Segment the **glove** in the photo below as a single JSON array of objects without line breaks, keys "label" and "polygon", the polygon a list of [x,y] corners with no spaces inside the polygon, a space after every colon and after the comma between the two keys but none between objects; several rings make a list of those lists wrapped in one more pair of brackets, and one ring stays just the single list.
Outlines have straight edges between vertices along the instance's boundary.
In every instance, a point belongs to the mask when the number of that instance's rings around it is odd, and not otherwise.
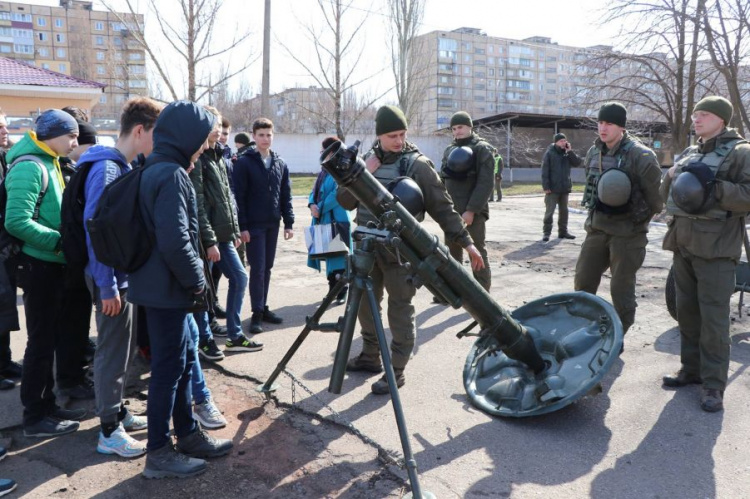
[{"label": "glove", "polygon": [[706,194],[708,194],[712,189],[715,182],[715,175],[708,165],[701,162],[695,162],[683,167],[682,171],[691,173],[699,180]]}]

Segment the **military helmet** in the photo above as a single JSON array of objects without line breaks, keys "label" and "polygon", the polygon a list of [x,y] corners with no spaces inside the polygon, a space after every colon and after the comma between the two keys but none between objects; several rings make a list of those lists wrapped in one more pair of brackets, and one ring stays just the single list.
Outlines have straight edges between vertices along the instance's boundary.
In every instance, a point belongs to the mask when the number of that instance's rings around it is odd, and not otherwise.
[{"label": "military helmet", "polygon": [[705,191],[700,181],[697,176],[690,172],[683,171],[677,176],[672,185],[671,192],[672,198],[676,206],[688,214],[697,214],[701,213],[705,202]]},{"label": "military helmet", "polygon": [[387,184],[386,188],[393,196],[398,198],[399,202],[416,218],[423,217],[425,209],[423,194],[418,184],[412,179],[406,176],[402,176],[396,178]]},{"label": "military helmet", "polygon": [[600,202],[610,207],[616,208],[624,206],[629,200],[631,192],[632,186],[629,176],[622,170],[615,168],[611,168],[602,173],[597,184],[597,195]]},{"label": "military helmet", "polygon": [[465,146],[454,148],[449,154],[447,161],[447,165],[450,170],[455,173],[464,173],[470,170],[474,165],[474,160],[472,148]]}]

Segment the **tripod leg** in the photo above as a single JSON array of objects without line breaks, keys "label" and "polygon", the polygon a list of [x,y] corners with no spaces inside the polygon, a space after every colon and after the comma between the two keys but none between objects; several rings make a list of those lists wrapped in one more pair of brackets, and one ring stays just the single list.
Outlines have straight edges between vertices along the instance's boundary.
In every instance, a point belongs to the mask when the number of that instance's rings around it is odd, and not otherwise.
[{"label": "tripod leg", "polygon": [[374,322],[380,350],[389,387],[390,394],[403,451],[408,474],[412,490],[412,497],[420,499],[424,497],[435,497],[427,491],[423,497],[417,473],[417,465],[411,449],[405,419],[391,359],[390,353],[381,318],[378,309],[377,302],[371,280],[367,278],[364,285]]},{"label": "tripod leg", "polygon": [[339,339],[338,343],[328,390],[330,393],[340,394],[346,369],[346,365],[350,354],[351,345],[357,321],[357,317],[363,293],[362,282],[360,278],[355,277],[351,282],[350,289],[345,311],[343,327]]}]

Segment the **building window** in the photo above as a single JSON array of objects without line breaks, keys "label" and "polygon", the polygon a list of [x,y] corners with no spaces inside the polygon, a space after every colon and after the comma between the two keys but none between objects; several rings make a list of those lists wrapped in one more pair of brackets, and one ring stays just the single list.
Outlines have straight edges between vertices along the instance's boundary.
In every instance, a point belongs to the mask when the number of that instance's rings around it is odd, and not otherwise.
[{"label": "building window", "polygon": [[462,45],[462,49],[465,51],[471,51],[472,46],[470,42],[463,42]]},{"label": "building window", "polygon": [[145,66],[141,65],[132,65],[134,66],[130,66],[130,72],[133,74],[145,74]]},{"label": "building window", "polygon": [[39,41],[47,41],[48,39],[48,34],[44,32],[38,32],[38,35]]},{"label": "building window", "polygon": [[11,17],[13,21],[30,23],[32,22],[32,18],[31,14],[21,13],[17,12],[13,12]]},{"label": "building window", "polygon": [[42,66],[41,64],[42,69],[44,69],[49,70],[50,68],[49,64],[47,63],[42,63]]},{"label": "building window", "polygon": [[484,55],[485,53],[485,49],[477,47],[475,49],[475,53],[480,55]]},{"label": "building window", "polygon": [[105,52],[99,51],[97,51],[96,54],[96,59],[99,61],[104,61],[105,59]]},{"label": "building window", "polygon": [[456,59],[457,45],[458,47],[457,41],[452,39],[446,38],[439,38],[438,43],[439,57],[443,57],[447,58]]},{"label": "building window", "polygon": [[95,39],[95,44],[98,45],[104,45],[104,38],[101,36],[96,36]]},{"label": "building window", "polygon": [[32,30],[24,29],[15,29],[15,27],[12,31],[14,37],[19,38],[33,38],[33,32]]},{"label": "building window", "polygon": [[14,44],[14,51],[15,53],[24,54],[32,54],[34,53],[34,49],[33,45],[18,44]]},{"label": "building window", "polygon": [[13,36],[12,35],[12,29],[13,28],[0,26],[0,36],[7,37]]},{"label": "building window", "polygon": [[65,72],[67,71],[67,67],[65,63],[60,63],[58,67],[59,67],[59,71],[64,73]]},{"label": "building window", "polygon": [[438,94],[443,95],[453,95],[454,93],[454,88],[450,87],[443,87],[439,86],[438,89]]},{"label": "building window", "polygon": [[464,69],[464,74],[469,75],[471,74],[471,67],[469,66],[465,66]]},{"label": "building window", "polygon": [[105,94],[103,94],[100,96],[99,103],[104,104],[108,103],[107,102],[107,95]]},{"label": "building window", "polygon": [[60,28],[64,27],[64,23],[63,19],[57,18],[55,20],[55,27]]},{"label": "building window", "polygon": [[146,88],[146,82],[143,80],[129,80],[129,84],[130,88]]},{"label": "building window", "polygon": [[49,57],[50,52],[48,48],[44,47],[40,47],[38,50],[38,53],[40,57]]},{"label": "building window", "polygon": [[103,75],[105,74],[105,70],[104,66],[100,65],[97,65],[96,67],[98,76],[99,75]]},{"label": "building window", "polygon": [[489,68],[488,71],[488,75],[491,76],[495,76],[495,69],[493,68]]},{"label": "building window", "polygon": [[450,99],[438,99],[438,107],[454,108],[454,101]]},{"label": "building window", "polygon": [[61,33],[56,33],[55,36],[57,42],[62,43],[65,41],[65,35]]},{"label": "building window", "polygon": [[[143,58],[143,54],[139,52],[132,52],[128,54],[128,59],[132,61],[142,60]],[[446,69],[444,66],[448,68],[447,69],[447,70],[452,71],[452,65],[450,64],[440,64],[440,69]]]},{"label": "building window", "polygon": [[56,48],[56,56],[59,58],[65,58],[66,56],[66,50],[62,48],[58,48],[57,50]]},{"label": "building window", "polygon": [[119,37],[113,37],[113,41],[114,45],[119,46],[123,45],[122,44],[122,39]]},{"label": "building window", "polygon": [[11,13],[7,11],[0,11],[0,20],[11,20]]},{"label": "building window", "polygon": [[42,17],[38,17],[37,20],[37,25],[41,27],[47,26],[46,25],[46,19]]},{"label": "building window", "polygon": [[12,49],[10,45],[8,45],[2,44],[4,45],[0,45],[0,53],[11,53],[12,51]]},{"label": "building window", "polygon": [[103,31],[104,27],[103,22],[99,21],[98,21],[96,22],[95,23],[95,28],[93,28],[97,31]]}]

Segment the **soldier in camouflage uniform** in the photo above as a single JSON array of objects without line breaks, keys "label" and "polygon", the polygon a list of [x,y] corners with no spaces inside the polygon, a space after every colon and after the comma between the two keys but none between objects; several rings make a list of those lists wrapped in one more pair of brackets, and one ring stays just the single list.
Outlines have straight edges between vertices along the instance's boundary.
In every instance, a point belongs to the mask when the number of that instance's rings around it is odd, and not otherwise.
[{"label": "soldier in camouflage uniform", "polygon": [[[663,243],[663,248],[674,252],[673,268],[675,277],[677,314],[681,338],[681,369],[674,374],[663,377],[663,386],[671,388],[702,383],[701,408],[713,413],[723,409],[723,395],[727,382],[730,350],[729,319],[730,300],[735,288],[735,268],[740,259],[745,231],[745,217],[750,208],[750,145],[736,131],[726,126],[731,120],[733,109],[729,101],[720,97],[706,97],[695,106],[692,117],[699,140],[697,145],[687,149],[662,180],[661,193],[667,204],[667,213],[673,216]],[[698,202],[689,208],[679,201],[683,198],[677,177],[694,174],[700,185]]]},{"label": "soldier in camouflage uniform", "polygon": [[[492,195],[496,149],[473,131],[473,123],[468,113],[461,111],[451,117],[450,124],[454,139],[444,152],[440,175],[453,202],[456,210],[462,217],[472,238],[484,261],[484,269],[472,272],[475,278],[485,290],[489,291],[491,284],[491,274],[487,252],[485,247],[486,229],[486,222],[489,218],[489,201]],[[464,172],[452,171],[448,159],[453,150],[464,146],[469,147],[472,151],[472,167]],[[453,258],[462,263],[462,247],[459,243],[445,239]]]},{"label": "soldier in camouflage uniform", "polygon": [[[365,156],[366,167],[373,176],[385,186],[397,177],[408,176],[418,184],[423,193],[426,212],[440,225],[449,240],[454,241],[468,251],[473,269],[480,270],[483,265],[482,258],[468,233],[460,216],[454,209],[451,201],[430,160],[419,152],[415,145],[406,141],[407,122],[403,112],[395,106],[382,106],[376,114],[376,132],[378,139],[374,146]],[[388,323],[392,334],[391,355],[398,388],[405,383],[404,370],[410,358],[416,337],[415,310],[412,302],[416,289],[409,279],[410,271],[399,263],[385,248],[377,247],[375,267],[370,275],[378,303],[382,301],[384,289],[388,292]],[[347,371],[383,372],[372,312],[367,301],[362,300],[358,315],[362,329],[363,351],[347,363]],[[357,205],[356,199],[345,189],[339,188],[339,203],[346,209],[354,209]],[[365,207],[359,206],[355,221],[359,226],[377,220]],[[388,394],[388,384],[385,376],[371,386],[374,394]]]},{"label": "soldier in camouflage uniform", "polygon": [[[600,109],[598,115],[598,138],[588,152],[585,161],[587,184],[583,204],[590,210],[584,226],[586,234],[576,266],[574,285],[576,289],[596,294],[603,274],[608,268],[612,271],[610,286],[612,301],[626,333],[634,322],[637,303],[635,295],[636,274],[645,259],[649,222],[653,215],[661,211],[663,204],[659,191],[661,171],[654,152],[628,133],[625,128],[627,111],[623,105],[618,103],[606,103]],[[629,198],[623,206],[612,208],[601,202],[595,186],[600,174],[610,168],[618,168],[627,175],[631,186]]]}]

